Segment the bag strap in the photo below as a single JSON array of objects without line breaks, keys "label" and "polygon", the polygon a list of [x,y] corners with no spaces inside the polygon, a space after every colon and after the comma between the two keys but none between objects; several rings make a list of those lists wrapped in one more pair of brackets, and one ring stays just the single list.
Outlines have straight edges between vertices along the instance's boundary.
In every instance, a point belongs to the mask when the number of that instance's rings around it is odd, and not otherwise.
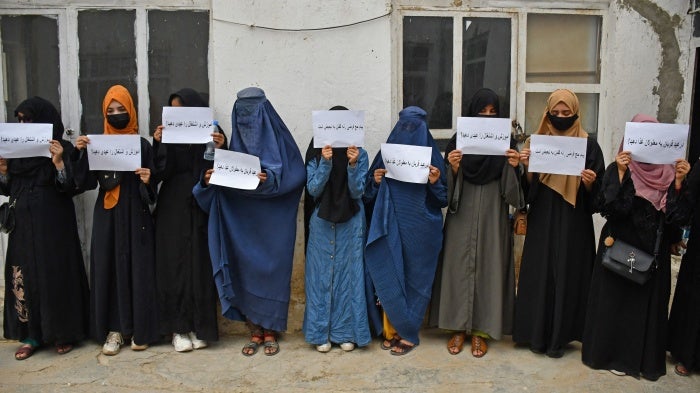
[{"label": "bag strap", "polygon": [[10,199],[10,203],[9,207],[12,208],[14,208],[16,204],[17,200],[21,194],[24,189],[24,187],[20,187],[19,191],[15,197],[13,201],[11,197]]}]

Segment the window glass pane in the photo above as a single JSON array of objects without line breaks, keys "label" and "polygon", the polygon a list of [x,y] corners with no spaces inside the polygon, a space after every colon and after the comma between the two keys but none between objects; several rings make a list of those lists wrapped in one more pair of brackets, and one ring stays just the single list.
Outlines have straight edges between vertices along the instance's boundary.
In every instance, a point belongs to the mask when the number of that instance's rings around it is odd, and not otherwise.
[{"label": "window glass pane", "polygon": [[59,82],[59,61],[57,23],[55,19],[43,16],[1,16],[0,21],[3,54],[5,65],[4,81],[6,90],[6,118],[8,122],[15,122],[14,109],[25,99],[34,96],[39,96],[50,101],[60,111]]},{"label": "window glass pane", "polygon": [[[599,94],[595,93],[576,93],[580,104],[580,117],[584,130],[594,138],[597,137],[598,114]],[[526,93],[526,117],[524,127],[528,135],[536,132],[538,128],[546,107],[546,101],[551,93]]]},{"label": "window glass pane", "polygon": [[208,11],[168,11],[152,10],[148,12],[149,34],[149,86],[150,108],[150,132],[152,133],[157,125],[161,124],[162,107],[168,104],[168,97],[174,92],[186,87],[192,88],[207,97],[209,88],[208,69],[209,15]]},{"label": "window glass pane", "polygon": [[509,117],[510,103],[510,72],[511,30],[510,19],[482,18],[465,18],[463,36],[463,65],[462,74],[463,86],[461,116],[467,116],[471,98],[476,91],[484,87],[494,90],[499,96],[500,105],[499,116]]},{"label": "window glass pane", "polygon": [[131,94],[134,104],[138,106],[136,83],[136,62],[134,29],[135,11],[131,10],[110,10],[106,11],[81,11],[78,16],[79,60],[80,66],[79,85],[82,107],[81,130],[91,134],[101,134],[103,130],[102,101],[107,90],[114,84],[120,84],[126,87]]},{"label": "window glass pane", "polygon": [[414,105],[423,108],[428,114],[429,127],[436,129],[447,129],[452,128],[453,39],[453,19],[445,17],[427,17],[405,16],[403,20],[403,107]]},{"label": "window glass pane", "polygon": [[594,83],[600,83],[600,55],[601,29],[602,17],[594,15],[528,14],[527,33],[526,82]]}]

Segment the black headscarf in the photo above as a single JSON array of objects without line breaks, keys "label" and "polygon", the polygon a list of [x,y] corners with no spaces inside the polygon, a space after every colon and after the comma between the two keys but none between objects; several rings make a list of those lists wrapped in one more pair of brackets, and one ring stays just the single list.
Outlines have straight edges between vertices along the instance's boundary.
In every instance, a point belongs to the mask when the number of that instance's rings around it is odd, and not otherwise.
[{"label": "black headscarf", "polygon": [[179,97],[184,107],[207,107],[208,105],[207,101],[197,92],[193,89],[189,88],[184,88],[172,94],[171,94],[168,100],[169,105],[171,105],[174,98]]},{"label": "black headscarf", "polygon": [[[321,196],[315,200],[307,192],[305,199],[305,221],[307,232],[306,238],[308,242],[308,221],[315,207],[319,206],[318,216],[325,220],[336,223],[346,222],[351,218],[359,211],[359,207],[355,201],[349,196],[347,173],[348,160],[347,155],[347,148],[333,148],[332,167],[328,181]],[[307,149],[305,157],[305,163],[307,164],[312,160],[320,161],[322,159],[321,148],[313,148],[313,138]],[[348,110],[345,106],[334,106],[329,110]]]},{"label": "black headscarf", "polygon": [[[20,112],[33,123],[39,123],[52,124],[53,128],[52,139],[61,141],[64,131],[64,127],[60,115],[55,107],[48,101],[40,97],[35,96],[20,103],[14,112],[16,118]],[[8,169],[9,173],[14,175],[33,176],[40,170],[45,169],[46,175],[53,179],[53,170],[56,169],[52,166],[51,159],[46,157],[30,157],[13,159],[8,161]],[[64,148],[64,158],[67,153]]]},{"label": "black headscarf", "polygon": [[[506,160],[505,151],[503,156],[463,154],[460,165],[464,179],[470,183],[480,185],[486,184],[500,178]],[[494,116],[499,118],[499,100],[497,94],[493,91],[486,88],[482,88],[477,91],[472,98],[467,116],[471,117],[475,117],[479,116],[479,112],[484,109],[487,105],[492,105],[498,113]],[[448,167],[447,155],[456,148],[456,133],[450,140],[447,145],[445,153],[445,162]],[[515,141],[511,137],[511,148],[515,147]]]}]

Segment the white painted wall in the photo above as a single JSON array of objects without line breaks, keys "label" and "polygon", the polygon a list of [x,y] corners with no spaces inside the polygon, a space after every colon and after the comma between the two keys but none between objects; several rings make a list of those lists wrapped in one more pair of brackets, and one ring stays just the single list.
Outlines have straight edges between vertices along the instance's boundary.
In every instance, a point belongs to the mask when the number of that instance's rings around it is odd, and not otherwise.
[{"label": "white painted wall", "polygon": [[[311,111],[342,105],[355,110],[366,110],[367,148],[372,157],[392,127],[391,42],[389,8],[383,1],[364,0],[349,2],[337,0],[323,2],[309,1],[239,1],[213,0],[212,5],[211,49],[210,62],[212,102],[217,116],[228,133],[231,129],[230,116],[237,91],[250,86],[261,87],[292,133],[303,154],[312,137],[311,124]],[[376,17],[380,18],[351,26],[321,30],[289,31],[272,30],[253,26],[263,26],[281,29],[316,29],[348,24]]]}]

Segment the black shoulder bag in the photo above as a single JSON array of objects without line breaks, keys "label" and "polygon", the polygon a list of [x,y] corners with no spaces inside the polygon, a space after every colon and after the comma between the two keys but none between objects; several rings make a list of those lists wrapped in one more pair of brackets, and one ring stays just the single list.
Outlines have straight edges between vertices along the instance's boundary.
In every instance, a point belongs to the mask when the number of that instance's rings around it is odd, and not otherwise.
[{"label": "black shoulder bag", "polygon": [[11,197],[9,202],[4,202],[0,207],[0,232],[8,234],[12,232],[15,227],[16,222],[15,215],[15,206],[18,198],[21,193],[21,188],[20,191],[13,201]]},{"label": "black shoulder bag", "polygon": [[602,266],[619,275],[640,285],[646,283],[658,266],[657,259],[663,232],[664,216],[662,213],[657,230],[657,234],[654,249],[654,254],[652,255],[619,239],[615,239],[613,244],[605,249],[602,256]]}]

